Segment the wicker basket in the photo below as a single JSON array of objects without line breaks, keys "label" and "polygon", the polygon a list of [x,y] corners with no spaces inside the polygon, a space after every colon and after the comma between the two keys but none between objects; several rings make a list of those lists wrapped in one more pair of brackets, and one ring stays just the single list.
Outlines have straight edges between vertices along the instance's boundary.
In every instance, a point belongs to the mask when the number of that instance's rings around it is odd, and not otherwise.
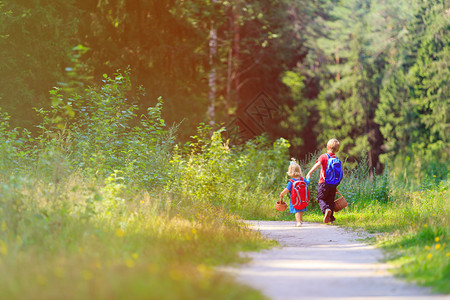
[{"label": "wicker basket", "polygon": [[335,205],[334,212],[337,212],[343,209],[348,206],[348,204],[344,197],[338,191],[335,193],[340,195],[340,197],[339,198],[335,200]]},{"label": "wicker basket", "polygon": [[275,208],[275,209],[281,212],[285,211],[287,209],[287,205],[286,203],[282,201],[278,201],[277,203],[276,201]]}]

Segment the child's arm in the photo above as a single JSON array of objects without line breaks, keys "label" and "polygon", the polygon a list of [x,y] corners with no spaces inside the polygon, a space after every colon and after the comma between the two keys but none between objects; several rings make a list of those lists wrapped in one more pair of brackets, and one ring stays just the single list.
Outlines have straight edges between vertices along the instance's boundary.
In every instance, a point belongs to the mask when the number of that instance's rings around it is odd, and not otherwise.
[{"label": "child's arm", "polygon": [[309,179],[311,174],[320,166],[321,166],[321,162],[317,162],[311,169],[306,176],[306,178],[308,178]]},{"label": "child's arm", "polygon": [[282,201],[284,195],[290,192],[289,191],[286,187],[280,194],[280,201]]}]

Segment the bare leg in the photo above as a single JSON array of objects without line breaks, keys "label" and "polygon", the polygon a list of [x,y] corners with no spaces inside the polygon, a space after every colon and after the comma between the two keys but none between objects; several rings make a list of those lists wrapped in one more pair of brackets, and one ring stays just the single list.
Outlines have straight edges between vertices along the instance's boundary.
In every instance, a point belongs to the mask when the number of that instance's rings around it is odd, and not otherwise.
[{"label": "bare leg", "polygon": [[302,218],[303,212],[298,212],[294,214],[296,215],[295,216],[297,223],[297,225],[295,226],[300,227],[302,224]]}]

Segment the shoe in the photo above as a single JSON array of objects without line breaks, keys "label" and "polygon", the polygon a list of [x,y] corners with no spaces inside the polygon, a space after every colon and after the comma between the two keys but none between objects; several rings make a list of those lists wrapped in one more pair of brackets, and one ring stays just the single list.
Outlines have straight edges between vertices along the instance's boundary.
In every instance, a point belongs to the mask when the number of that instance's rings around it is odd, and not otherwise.
[{"label": "shoe", "polygon": [[296,227],[301,227],[302,225],[301,221],[300,223],[299,221],[296,225]]},{"label": "shoe", "polygon": [[323,221],[325,223],[329,223],[330,221],[331,213],[332,213],[330,209],[326,209]]}]

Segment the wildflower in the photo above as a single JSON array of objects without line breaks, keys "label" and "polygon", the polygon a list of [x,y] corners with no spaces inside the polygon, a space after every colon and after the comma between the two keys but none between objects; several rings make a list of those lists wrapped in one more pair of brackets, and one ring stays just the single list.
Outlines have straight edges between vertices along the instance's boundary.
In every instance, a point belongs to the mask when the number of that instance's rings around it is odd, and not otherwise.
[{"label": "wildflower", "polygon": [[433,175],[433,177],[436,177],[436,175]]},{"label": "wildflower", "polygon": [[123,237],[125,235],[125,231],[119,228],[117,229],[116,230],[116,235],[119,237]]},{"label": "wildflower", "polygon": [[132,256],[135,260],[136,259],[138,258],[138,254],[137,253],[133,253]]},{"label": "wildflower", "polygon": [[426,228],[426,227],[429,225],[425,224],[422,226]]},{"label": "wildflower", "polygon": [[197,270],[201,273],[205,273],[207,270],[206,266],[202,264],[200,264],[197,266]]},{"label": "wildflower", "polygon": [[195,236],[197,233],[196,229],[194,228],[193,227],[192,232]]},{"label": "wildflower", "polygon": [[435,242],[437,242],[441,239],[438,237],[437,237],[435,238]]},{"label": "wildflower", "polygon": [[450,252],[447,252],[446,255],[446,257],[450,257]]},{"label": "wildflower", "polygon": [[430,246],[426,245],[425,248],[425,250],[429,250],[430,248]]},{"label": "wildflower", "polygon": [[146,203],[142,200],[139,202],[142,204]]},{"label": "wildflower", "polygon": [[436,244],[435,247],[436,250],[440,249],[441,245],[440,244]]},{"label": "wildflower", "polygon": [[432,254],[430,254],[432,253],[428,254],[427,258],[430,259],[432,258]]},{"label": "wildflower", "polygon": [[0,241],[0,253],[4,255],[7,255],[8,253],[8,248],[6,243],[1,240]]},{"label": "wildflower", "polygon": [[125,265],[129,268],[133,268],[135,266],[135,262],[131,259],[126,259],[125,261]]}]

